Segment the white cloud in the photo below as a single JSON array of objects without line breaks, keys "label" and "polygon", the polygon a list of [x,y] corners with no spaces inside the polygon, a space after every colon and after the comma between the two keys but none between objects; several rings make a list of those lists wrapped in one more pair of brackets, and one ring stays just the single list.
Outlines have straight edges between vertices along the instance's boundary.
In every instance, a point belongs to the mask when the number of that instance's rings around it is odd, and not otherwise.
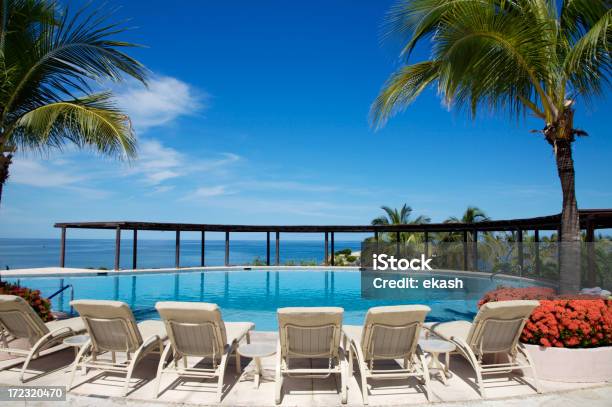
[{"label": "white cloud", "polygon": [[158,186],[154,188],[153,189],[152,193],[163,193],[168,192],[174,189],[174,186]]},{"label": "white cloud", "polygon": [[214,197],[233,194],[235,192],[228,189],[228,187],[223,185],[219,185],[215,186],[205,187],[200,187],[196,189],[196,190],[180,199],[180,201],[201,199]]},{"label": "white cloud", "polygon": [[196,173],[223,171],[230,165],[240,160],[241,157],[232,153],[217,153],[214,158],[204,159],[188,155],[173,148],[163,145],[160,141],[152,139],[144,139],[140,141],[138,157],[123,173],[126,175],[140,175],[145,184],[152,186],[156,186],[166,181]]},{"label": "white cloud", "polygon": [[76,193],[86,198],[93,199],[101,199],[109,196],[110,192],[105,190],[84,186],[91,178],[81,175],[75,175],[71,166],[75,165],[68,160],[41,160],[37,161],[26,157],[15,157],[13,163],[10,168],[9,182],[41,188],[62,188]]},{"label": "white cloud", "polygon": [[245,182],[239,184],[245,187],[245,189],[261,190],[279,190],[288,191],[311,192],[332,192],[337,190],[338,188],[333,186],[312,184],[292,181],[263,181],[252,180],[252,181]]},{"label": "white cloud", "polygon": [[40,161],[36,161],[28,158],[18,157],[14,159],[10,169],[10,182],[38,187],[56,187],[69,186],[82,181],[85,177],[74,175],[74,172],[66,171],[47,165]]},{"label": "white cloud", "polygon": [[199,92],[188,84],[175,78],[166,76],[154,76],[145,87],[138,82],[128,82],[123,88],[116,91],[116,97],[119,105],[126,110],[134,126],[138,130],[143,131],[149,128],[168,124],[180,116],[190,115],[205,107],[204,103],[208,97],[207,93]]}]

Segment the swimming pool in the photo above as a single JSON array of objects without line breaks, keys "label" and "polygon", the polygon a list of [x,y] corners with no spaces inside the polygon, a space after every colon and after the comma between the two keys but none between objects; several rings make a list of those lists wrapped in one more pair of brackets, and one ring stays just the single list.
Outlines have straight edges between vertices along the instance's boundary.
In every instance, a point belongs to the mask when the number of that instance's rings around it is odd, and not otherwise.
[{"label": "swimming pool", "polygon": [[[345,309],[344,324],[361,324],[368,308],[381,305],[404,304],[409,302],[428,304],[432,309],[426,320],[445,321],[461,319],[471,319],[475,313],[477,300],[486,292],[501,284],[514,287],[535,285],[533,281],[514,279],[497,278],[493,281],[487,276],[476,275],[463,278],[470,281],[471,293],[467,298],[460,293],[453,299],[441,297],[426,299],[422,297],[413,301],[386,299],[365,299],[361,297],[361,284],[360,273],[355,270],[274,270],[188,271],[169,273],[138,274],[114,276],[63,277],[63,285],[73,284],[75,299],[112,299],[126,302],[131,306],[137,319],[160,319],[153,305],[158,301],[199,301],[216,303],[221,307],[223,318],[227,321],[253,321],[257,330],[273,331],[277,329],[276,309],[280,307],[293,306],[341,306]],[[23,278],[19,280],[20,284],[29,288],[41,290],[44,296],[49,296],[61,286],[60,278]],[[68,312],[70,295],[68,290],[52,299],[54,309]],[[10,283],[17,279],[8,279]]]}]

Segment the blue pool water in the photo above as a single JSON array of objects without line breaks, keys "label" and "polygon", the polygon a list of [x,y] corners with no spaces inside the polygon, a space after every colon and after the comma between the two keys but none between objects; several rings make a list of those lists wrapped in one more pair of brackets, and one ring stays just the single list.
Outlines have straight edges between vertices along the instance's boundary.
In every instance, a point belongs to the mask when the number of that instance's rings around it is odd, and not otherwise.
[{"label": "blue pool water", "polygon": [[[461,319],[471,319],[475,313],[477,300],[486,292],[502,284],[508,286],[525,286],[534,284],[523,280],[500,280],[492,281],[487,277],[465,277],[469,282],[469,292],[456,292],[455,299],[438,295],[431,296],[421,291],[414,301],[386,299],[365,299],[361,297],[361,280],[359,271],[281,270],[251,270],[247,271],[204,271],[114,276],[72,277],[63,279],[63,284],[73,284],[75,299],[111,299],[124,301],[131,306],[138,320],[159,318],[154,306],[157,301],[199,301],[217,303],[222,309],[223,318],[227,321],[253,321],[257,330],[277,330],[276,310],[280,307],[293,306],[340,306],[345,309],[344,324],[361,324],[368,308],[380,305],[423,303],[433,308],[426,320],[445,321]],[[59,278],[24,278],[19,281],[22,286],[41,290],[44,296],[48,296],[57,290],[61,283]],[[65,291],[64,297],[58,296],[53,299],[54,310],[69,311],[69,292]]]}]

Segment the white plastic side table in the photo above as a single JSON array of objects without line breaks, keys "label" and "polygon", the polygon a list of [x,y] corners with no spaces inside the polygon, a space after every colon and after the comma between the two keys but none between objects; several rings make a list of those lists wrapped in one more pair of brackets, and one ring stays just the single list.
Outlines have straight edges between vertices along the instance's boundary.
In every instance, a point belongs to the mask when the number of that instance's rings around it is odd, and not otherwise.
[{"label": "white plastic side table", "polygon": [[[428,365],[429,372],[431,377],[431,370],[435,370],[439,372],[439,375],[444,385],[448,385],[446,379],[452,375],[449,370],[450,358],[450,352],[456,351],[456,347],[453,343],[440,339],[419,339],[419,345],[423,351],[428,353],[431,359]],[[440,363],[439,356],[441,353],[445,354],[445,364]]]},{"label": "white plastic side table", "polygon": [[257,390],[259,387],[260,380],[263,373],[261,362],[261,358],[266,357],[273,356],[276,352],[276,345],[273,343],[251,343],[239,346],[237,351],[241,356],[248,357],[253,359],[255,363],[254,382],[254,386]]},{"label": "white plastic side table", "polygon": [[[76,336],[71,336],[63,340],[63,344],[74,347],[75,359],[74,363],[77,363],[77,359],[79,351],[80,351],[81,347],[88,343],[90,339],[90,335],[74,335]],[[83,366],[84,373],[86,370]]]}]

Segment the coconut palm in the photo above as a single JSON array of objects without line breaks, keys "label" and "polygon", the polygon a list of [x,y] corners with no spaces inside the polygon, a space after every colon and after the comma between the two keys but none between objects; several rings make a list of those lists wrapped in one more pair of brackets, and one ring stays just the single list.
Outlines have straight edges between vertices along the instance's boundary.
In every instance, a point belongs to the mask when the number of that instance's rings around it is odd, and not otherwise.
[{"label": "coconut palm", "polygon": [[[406,204],[404,204],[401,209],[393,208],[386,206],[380,207],[386,214],[373,219],[371,223],[373,225],[391,225],[414,224],[419,224],[430,223],[431,219],[427,216],[421,215],[414,219],[409,219],[412,212],[412,208]],[[416,241],[420,238],[414,233],[402,232],[400,235],[400,242]],[[390,242],[396,242],[396,233],[390,233],[382,237]]]},{"label": "coconut palm", "polygon": [[[427,87],[435,86],[448,106],[466,110],[474,117],[480,108],[493,112],[504,112],[519,119],[529,112],[543,122],[543,128],[538,131],[552,148],[562,189],[561,241],[573,244],[565,247],[561,256],[561,287],[567,291],[580,288],[580,262],[579,249],[580,231],[576,197],[572,145],[577,136],[586,136],[585,132],[574,127],[574,109],[579,101],[589,101],[598,96],[609,83],[612,61],[610,52],[612,33],[612,13],[609,0],[562,0],[560,6],[553,0],[401,0],[390,11],[387,21],[388,32],[405,40],[401,55],[406,63],[390,77],[372,106],[371,115],[374,127],[380,127],[394,114],[410,105]],[[413,51],[417,45],[429,48],[431,56],[429,60],[412,63]]]},{"label": "coconut palm", "polygon": [[[460,218],[452,216],[445,220],[444,223],[457,223],[472,224],[490,220],[490,219],[483,210],[473,206],[468,206],[466,210]],[[463,234],[460,232],[442,232],[437,234],[436,239],[441,242],[448,242],[463,241]],[[472,232],[468,232],[468,239],[473,240]]]},{"label": "coconut palm", "polygon": [[447,219],[444,223],[460,223],[471,224],[490,220],[490,218],[486,215],[484,211],[483,211],[477,207],[472,206],[468,206],[468,207],[460,219],[453,216]]},{"label": "coconut palm", "polygon": [[121,50],[134,45],[113,38],[125,31],[121,24],[109,21],[110,17],[103,9],[91,9],[89,5],[73,14],[54,1],[32,0],[4,0],[0,7],[0,129],[0,199],[15,152],[19,150],[26,150],[43,152],[69,144],[82,148],[90,148],[103,154],[120,157],[134,156],[136,141],[128,116],[115,106],[110,91],[97,92],[92,89],[104,83],[121,81],[125,75],[145,83],[146,69],[140,64]]}]

